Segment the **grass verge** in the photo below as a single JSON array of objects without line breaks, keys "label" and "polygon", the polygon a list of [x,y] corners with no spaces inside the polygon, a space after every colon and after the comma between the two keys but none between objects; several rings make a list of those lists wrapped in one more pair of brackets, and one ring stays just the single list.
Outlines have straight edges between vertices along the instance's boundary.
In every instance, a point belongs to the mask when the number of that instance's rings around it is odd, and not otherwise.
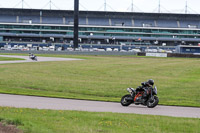
[{"label": "grass verge", "polygon": [[25,59],[17,58],[5,57],[0,57],[0,61],[14,61],[19,60],[23,60]]},{"label": "grass verge", "polygon": [[95,100],[119,102],[121,97],[127,93],[125,89],[128,87],[137,87],[142,82],[150,78],[155,80],[155,83],[158,88],[158,96],[160,100],[160,104],[167,105],[194,106],[200,107],[200,98],[199,100],[200,93],[199,89],[200,75],[200,59],[170,58],[149,58],[129,57],[125,56],[119,57],[84,56],[64,55],[41,55],[44,56],[48,56],[69,58],[80,58],[86,60],[76,61],[50,62],[18,63],[19,64],[0,64],[0,93],[5,93],[29,95],[69,98]]},{"label": "grass verge", "polygon": [[193,133],[198,133],[200,130],[200,119],[170,117],[160,116],[141,115],[131,114],[106,113],[83,112],[77,111],[64,111],[42,110],[30,109],[18,108],[0,107],[0,120],[7,118],[10,122],[11,121],[17,122],[18,128],[22,129],[26,133],[64,133],[68,132],[73,133],[120,133],[140,132],[167,133],[178,133],[182,132]]}]

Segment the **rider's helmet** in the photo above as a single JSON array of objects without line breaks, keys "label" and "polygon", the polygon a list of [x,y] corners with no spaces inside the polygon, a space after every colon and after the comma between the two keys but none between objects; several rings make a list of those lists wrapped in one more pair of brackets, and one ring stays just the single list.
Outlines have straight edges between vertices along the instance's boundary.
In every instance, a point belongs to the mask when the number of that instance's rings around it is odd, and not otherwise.
[{"label": "rider's helmet", "polygon": [[153,79],[149,79],[148,82],[149,84],[153,86],[154,84],[154,80]]}]

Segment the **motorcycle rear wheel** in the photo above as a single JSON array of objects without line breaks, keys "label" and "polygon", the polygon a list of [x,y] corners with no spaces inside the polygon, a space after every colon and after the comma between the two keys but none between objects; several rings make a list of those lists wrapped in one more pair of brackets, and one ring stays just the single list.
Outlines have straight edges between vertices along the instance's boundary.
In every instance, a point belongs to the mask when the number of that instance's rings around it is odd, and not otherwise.
[{"label": "motorcycle rear wheel", "polygon": [[157,96],[154,96],[154,98],[152,102],[150,98],[147,102],[147,107],[149,108],[153,108],[158,105],[159,100]]},{"label": "motorcycle rear wheel", "polygon": [[126,95],[121,98],[121,105],[124,106],[129,106],[132,102],[133,101],[127,100],[125,99],[132,96],[129,94]]}]

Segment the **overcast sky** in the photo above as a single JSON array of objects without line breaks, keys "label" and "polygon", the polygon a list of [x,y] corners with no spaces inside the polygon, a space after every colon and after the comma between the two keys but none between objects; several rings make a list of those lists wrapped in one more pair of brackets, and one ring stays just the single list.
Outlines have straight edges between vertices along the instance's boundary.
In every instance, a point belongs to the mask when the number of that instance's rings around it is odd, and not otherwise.
[{"label": "overcast sky", "polygon": [[[138,12],[158,12],[159,10],[159,0],[84,0],[79,0],[80,4],[80,10],[104,11],[105,9],[104,5],[105,1],[106,1],[106,10],[109,11],[120,11],[124,12],[127,11],[131,11],[132,7],[132,1],[133,1],[133,11]],[[160,10],[161,12],[174,13],[185,13],[186,1],[188,6],[187,11],[189,13],[199,14],[200,12],[200,0],[160,0]],[[23,7],[25,8],[42,9],[50,9],[50,0],[0,0],[0,7],[3,8],[22,8],[22,1],[24,1]],[[51,9],[69,10],[73,10],[74,4],[74,0],[51,0],[52,4],[51,5]]]}]

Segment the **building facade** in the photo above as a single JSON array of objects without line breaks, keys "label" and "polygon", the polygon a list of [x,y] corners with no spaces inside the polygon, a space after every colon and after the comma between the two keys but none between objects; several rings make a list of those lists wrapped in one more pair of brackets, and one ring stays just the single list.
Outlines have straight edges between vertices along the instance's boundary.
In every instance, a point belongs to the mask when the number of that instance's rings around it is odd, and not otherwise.
[{"label": "building facade", "polygon": [[[123,12],[114,12],[92,11],[80,11],[79,16],[79,44],[97,44],[128,45],[144,45],[167,46],[188,45],[198,45],[200,42],[200,14],[180,14],[158,13],[145,13]],[[24,42],[47,43],[60,43],[73,44],[73,16],[74,12],[67,10],[50,10],[28,9],[12,9],[0,8],[0,42]]]}]

